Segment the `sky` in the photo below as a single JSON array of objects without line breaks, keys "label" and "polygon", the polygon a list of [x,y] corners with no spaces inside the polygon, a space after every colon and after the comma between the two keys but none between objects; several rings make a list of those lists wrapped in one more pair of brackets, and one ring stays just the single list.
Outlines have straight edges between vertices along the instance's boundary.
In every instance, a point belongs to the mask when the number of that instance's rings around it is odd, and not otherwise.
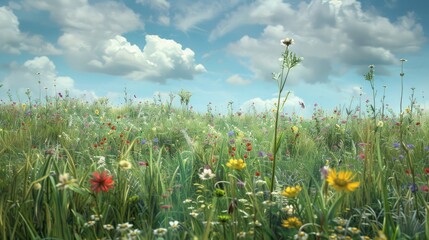
[{"label": "sky", "polygon": [[375,73],[376,105],[379,105],[385,91],[385,101],[395,111],[399,111],[401,83],[401,59],[407,59],[403,64],[404,105],[410,105],[409,98],[413,90],[418,105],[426,111],[429,107],[429,60],[429,46],[428,42],[429,18],[426,12],[429,7],[428,0],[199,0],[20,0],[14,1],[0,0],[0,99],[4,102],[9,102],[8,95],[12,95],[14,101],[26,101],[25,92],[29,90],[33,100],[43,95],[57,96],[68,91],[72,97],[93,101],[102,98],[108,98],[111,104],[123,105],[125,93],[134,102],[152,101],[159,97],[166,102],[171,93],[175,95],[174,104],[180,106],[178,93],[182,90],[191,92],[190,104],[195,111],[205,113],[209,104],[213,113],[226,113],[229,105],[236,112],[251,113],[253,108],[259,111],[271,110],[278,93],[278,86],[271,76],[281,70],[280,57],[285,48],[280,44],[283,38],[294,38],[294,44],[289,49],[304,60],[298,66],[293,68],[288,78],[285,91],[291,92],[286,103],[286,111],[310,117],[315,104],[328,111],[338,108],[357,106],[373,96],[370,84],[363,77],[369,70],[368,65],[374,65]]}]

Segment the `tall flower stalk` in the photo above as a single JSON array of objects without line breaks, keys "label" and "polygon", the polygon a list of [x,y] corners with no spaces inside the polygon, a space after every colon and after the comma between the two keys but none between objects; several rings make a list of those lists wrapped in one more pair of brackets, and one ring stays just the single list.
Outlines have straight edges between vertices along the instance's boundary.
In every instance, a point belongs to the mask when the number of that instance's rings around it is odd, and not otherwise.
[{"label": "tall flower stalk", "polygon": [[278,85],[278,95],[276,107],[275,124],[274,130],[273,149],[273,156],[271,181],[270,192],[274,192],[276,166],[278,149],[279,149],[283,134],[279,134],[278,129],[280,112],[282,112],[285,103],[290,93],[288,91],[282,101],[282,97],[285,85],[291,69],[299,64],[302,60],[301,58],[297,57],[295,53],[294,53],[289,50],[289,46],[294,43],[293,39],[286,38],[280,41],[286,47],[282,55],[282,63],[281,72],[273,75],[273,79],[277,81]]}]

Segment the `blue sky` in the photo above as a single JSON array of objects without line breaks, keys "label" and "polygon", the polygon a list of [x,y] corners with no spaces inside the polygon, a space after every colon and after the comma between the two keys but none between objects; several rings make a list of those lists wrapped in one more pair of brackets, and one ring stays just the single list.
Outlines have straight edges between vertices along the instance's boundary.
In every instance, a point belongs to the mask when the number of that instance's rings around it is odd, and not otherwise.
[{"label": "blue sky", "polygon": [[[378,105],[385,85],[387,102],[397,112],[399,103],[400,83],[400,58],[408,59],[404,66],[405,105],[409,104],[408,97],[413,87],[420,108],[429,109],[428,65],[429,47],[427,40],[429,18],[425,12],[429,7],[427,0],[301,0],[200,0],[37,0],[7,1],[1,0],[0,6],[0,99],[8,102],[7,91],[22,98],[27,87],[35,98],[47,88],[48,93],[54,95],[67,90],[75,97],[92,100],[106,96],[112,103],[119,104],[124,102],[124,88],[134,101],[152,101],[153,97],[158,95],[166,101],[170,93],[177,94],[181,89],[192,92],[190,103],[196,111],[206,112],[207,104],[212,103],[214,112],[225,113],[229,102],[233,102],[234,111],[247,112],[252,104],[260,111],[271,108],[277,92],[277,86],[270,76],[281,69],[279,59],[283,50],[280,40],[286,37],[295,39],[290,49],[305,60],[291,72],[286,89],[292,92],[287,103],[287,111],[296,111],[299,115],[310,116],[314,102],[326,110],[341,106],[358,105],[361,98],[363,102],[372,95],[369,85],[363,78],[370,64],[375,65]],[[299,102],[305,103],[306,109],[299,108]],[[179,98],[175,97],[175,104],[179,106]]]}]

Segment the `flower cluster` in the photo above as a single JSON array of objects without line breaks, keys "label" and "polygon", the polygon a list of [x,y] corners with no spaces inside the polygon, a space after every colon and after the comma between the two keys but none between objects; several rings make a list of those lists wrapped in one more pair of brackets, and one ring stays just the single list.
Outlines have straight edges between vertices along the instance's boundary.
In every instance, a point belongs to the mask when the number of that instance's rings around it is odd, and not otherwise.
[{"label": "flower cluster", "polygon": [[302,189],[302,187],[298,185],[294,186],[296,187],[289,187],[291,186],[286,187],[282,193],[281,194],[286,197],[290,198],[294,198],[298,196],[298,195]]},{"label": "flower cluster", "polygon": [[245,168],[246,166],[246,162],[245,164],[244,160],[240,159],[230,159],[228,163],[227,162],[226,166],[232,169],[239,170],[241,170]]}]

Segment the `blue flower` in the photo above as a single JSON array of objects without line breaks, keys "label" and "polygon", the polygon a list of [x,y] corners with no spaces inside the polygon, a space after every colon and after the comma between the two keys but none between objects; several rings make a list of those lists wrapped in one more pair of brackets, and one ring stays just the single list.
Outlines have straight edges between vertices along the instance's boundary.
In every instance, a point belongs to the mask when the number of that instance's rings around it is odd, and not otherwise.
[{"label": "blue flower", "polygon": [[393,142],[393,147],[395,148],[399,148],[400,144],[399,142],[395,142],[394,144]]},{"label": "blue flower", "polygon": [[228,132],[228,136],[231,136],[235,134],[233,130],[232,130]]},{"label": "blue flower", "polygon": [[407,144],[407,148],[412,149],[414,149],[414,145],[412,144]]},{"label": "blue flower", "polygon": [[158,143],[159,141],[159,140],[156,136],[153,140],[154,143]]},{"label": "blue flower", "polygon": [[148,141],[144,139],[142,140],[141,141],[142,146],[143,145]]},{"label": "blue flower", "polygon": [[418,191],[418,188],[416,184],[414,184],[410,183],[409,185],[409,189],[410,189],[412,193],[414,193]]}]

